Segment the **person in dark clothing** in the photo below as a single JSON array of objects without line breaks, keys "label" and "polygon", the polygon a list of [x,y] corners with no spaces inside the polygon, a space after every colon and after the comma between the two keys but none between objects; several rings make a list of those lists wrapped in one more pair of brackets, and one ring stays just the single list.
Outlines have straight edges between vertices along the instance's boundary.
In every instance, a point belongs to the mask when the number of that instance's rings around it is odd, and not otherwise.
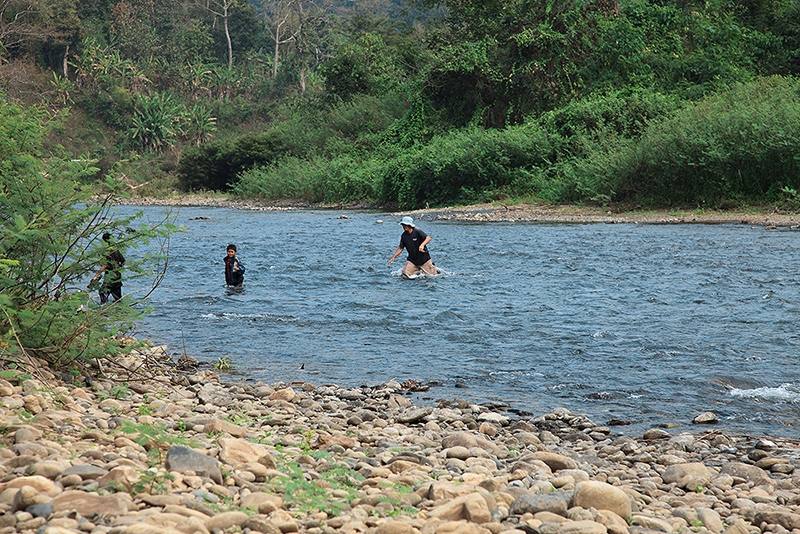
[{"label": "person in dark clothing", "polygon": [[243,283],[245,268],[237,256],[237,247],[233,244],[229,244],[227,247],[227,254],[224,259],[225,267],[225,277],[226,285],[232,287],[241,287]]},{"label": "person in dark clothing", "polygon": [[105,262],[95,275],[90,283],[90,287],[96,284],[102,275],[103,280],[99,288],[99,296],[102,304],[108,303],[109,296],[115,301],[122,299],[122,269],[125,263],[125,258],[119,250],[112,242],[110,233],[104,233],[102,238],[106,246]]},{"label": "person in dark clothing", "polygon": [[416,227],[412,218],[407,216],[403,218],[400,224],[403,228],[399,244],[394,253],[387,262],[389,266],[400,256],[404,249],[408,252],[407,260],[402,272],[406,276],[411,276],[422,273],[429,275],[437,275],[439,271],[432,262],[430,255],[427,249],[427,245],[433,239],[424,232]]}]

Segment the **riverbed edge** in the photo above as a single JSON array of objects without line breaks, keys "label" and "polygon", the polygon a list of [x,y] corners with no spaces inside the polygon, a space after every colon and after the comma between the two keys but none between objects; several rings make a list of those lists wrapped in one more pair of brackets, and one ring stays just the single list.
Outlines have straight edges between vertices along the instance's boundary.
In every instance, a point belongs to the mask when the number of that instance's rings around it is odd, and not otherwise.
[{"label": "riverbed edge", "polygon": [[[65,382],[41,365],[32,374],[0,379],[0,403],[4,425],[0,455],[0,532],[19,532],[117,534],[160,532],[252,532],[478,534],[621,534],[690,533],[753,534],[758,531],[782,534],[800,528],[800,442],[786,438],[729,434],[704,425],[700,431],[672,434],[656,427],[635,438],[617,435],[608,427],[563,409],[531,419],[514,418],[485,407],[458,400],[431,406],[414,405],[402,384],[392,381],[373,387],[352,388],[304,383],[227,382],[186,355],[174,361],[164,347],[148,347],[103,364],[103,378],[80,377],[83,383]],[[291,481],[295,495],[280,491]],[[327,491],[312,489],[321,480]]]},{"label": "riverbed edge", "polygon": [[651,224],[655,225],[692,224],[735,224],[781,228],[800,228],[800,212],[777,212],[774,207],[755,207],[744,210],[734,210],[728,211],[700,209],[694,210],[609,208],[571,205],[486,203],[466,206],[436,208],[389,212],[378,207],[359,204],[346,205],[332,204],[313,204],[300,201],[266,202],[250,199],[242,199],[222,194],[188,194],[177,197],[133,197],[120,200],[118,204],[145,207],[154,206],[173,207],[226,208],[257,211],[324,210],[337,211],[366,211],[391,215],[409,214],[423,220],[434,221],[506,223],[605,224]]}]

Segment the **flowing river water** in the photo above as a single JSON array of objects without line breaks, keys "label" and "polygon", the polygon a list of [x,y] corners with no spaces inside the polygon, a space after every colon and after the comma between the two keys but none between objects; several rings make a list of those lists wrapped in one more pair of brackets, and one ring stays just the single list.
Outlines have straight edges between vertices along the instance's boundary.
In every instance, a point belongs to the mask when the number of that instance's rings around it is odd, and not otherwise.
[{"label": "flowing river water", "polygon": [[[409,379],[435,383],[423,400],[459,398],[480,402],[503,402],[515,410],[537,414],[562,406],[590,416],[600,424],[613,419],[631,421],[630,432],[663,423],[687,424],[702,410],[716,411],[725,430],[782,435],[800,435],[800,232],[734,225],[612,225],[420,223],[433,238],[430,253],[446,274],[436,279],[405,281],[397,275],[404,256],[390,270],[385,263],[400,238],[399,216],[375,213],[316,211],[261,212],[216,208],[183,208],[174,212],[186,231],[172,238],[168,274],[151,300],[154,311],[141,323],[138,333],[209,362],[227,356],[246,377],[273,382],[298,380],[354,386]],[[236,243],[248,271],[243,292],[225,290],[222,260],[227,242]],[[134,295],[144,292],[144,282],[128,281],[124,290]],[[161,219],[164,208],[145,208],[145,219]],[[130,214],[138,209],[124,206],[117,211]]]}]

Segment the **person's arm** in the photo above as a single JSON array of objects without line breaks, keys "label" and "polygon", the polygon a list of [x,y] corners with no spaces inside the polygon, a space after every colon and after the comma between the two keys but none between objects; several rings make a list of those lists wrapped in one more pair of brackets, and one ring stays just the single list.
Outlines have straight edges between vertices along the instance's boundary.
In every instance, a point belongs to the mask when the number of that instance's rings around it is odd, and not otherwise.
[{"label": "person's arm", "polygon": [[394,253],[390,258],[387,263],[387,265],[390,265],[402,254],[403,248],[402,246],[398,246],[394,252]]},{"label": "person's arm", "polygon": [[90,284],[95,282],[99,280],[104,272],[108,269],[108,264],[103,264],[98,270],[91,280]]},{"label": "person's arm", "polygon": [[421,252],[425,252],[425,248],[429,242],[430,243],[432,241],[432,237],[430,236],[425,236],[424,240],[423,241],[420,245],[419,250]]}]

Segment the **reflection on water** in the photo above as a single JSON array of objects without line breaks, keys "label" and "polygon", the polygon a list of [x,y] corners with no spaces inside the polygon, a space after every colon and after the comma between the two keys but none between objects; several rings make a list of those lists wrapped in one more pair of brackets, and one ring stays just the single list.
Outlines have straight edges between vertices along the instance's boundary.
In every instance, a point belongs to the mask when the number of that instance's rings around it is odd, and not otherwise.
[{"label": "reflection on water", "polygon": [[[153,299],[155,312],[141,324],[141,333],[208,360],[227,355],[256,378],[271,381],[306,380],[357,385],[409,378],[441,382],[428,395],[508,402],[515,409],[538,413],[561,405],[590,415],[600,423],[613,418],[635,421],[634,429],[666,421],[686,422],[701,411],[716,410],[726,428],[796,435],[800,421],[800,331],[800,287],[797,256],[800,232],[736,226],[519,225],[421,224],[435,238],[430,247],[435,263],[446,271],[441,277],[404,281],[385,263],[401,235],[393,216],[352,213],[344,220],[333,212],[258,212],[195,208],[177,212],[187,231],[173,239],[169,274]],[[248,269],[243,291],[224,289],[222,259],[227,242],[235,242]],[[147,217],[160,218],[161,208],[145,209]],[[137,292],[134,282],[126,284],[127,292]]]}]

